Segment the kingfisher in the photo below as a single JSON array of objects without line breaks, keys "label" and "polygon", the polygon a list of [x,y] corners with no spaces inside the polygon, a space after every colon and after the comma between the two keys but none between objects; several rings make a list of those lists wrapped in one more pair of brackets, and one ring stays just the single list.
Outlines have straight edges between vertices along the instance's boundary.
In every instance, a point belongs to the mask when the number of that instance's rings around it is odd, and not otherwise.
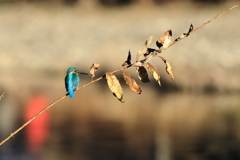
[{"label": "kingfisher", "polygon": [[79,84],[80,81],[79,74],[89,75],[88,74],[83,72],[79,72],[76,68],[72,67],[68,68],[68,69],[66,73],[65,82],[65,86],[66,90],[68,93],[71,99],[72,98],[74,97],[74,93],[75,89],[79,86]]}]

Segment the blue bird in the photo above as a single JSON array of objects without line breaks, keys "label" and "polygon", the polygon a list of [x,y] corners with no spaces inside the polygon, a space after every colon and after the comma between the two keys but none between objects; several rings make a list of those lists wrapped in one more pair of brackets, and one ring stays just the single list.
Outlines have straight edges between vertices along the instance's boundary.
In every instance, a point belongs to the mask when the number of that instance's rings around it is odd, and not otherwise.
[{"label": "blue bird", "polygon": [[83,74],[88,75],[87,73],[79,72],[76,68],[72,67],[68,68],[68,69],[66,73],[65,82],[65,86],[66,90],[69,94],[70,98],[73,98],[74,97],[74,93],[75,89],[79,86],[80,79],[78,74]]}]

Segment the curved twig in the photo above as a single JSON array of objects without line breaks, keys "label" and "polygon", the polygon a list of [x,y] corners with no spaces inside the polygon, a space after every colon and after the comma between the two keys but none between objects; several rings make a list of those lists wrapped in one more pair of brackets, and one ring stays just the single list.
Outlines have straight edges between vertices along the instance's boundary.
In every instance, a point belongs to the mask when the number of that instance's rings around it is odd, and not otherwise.
[{"label": "curved twig", "polygon": [[[234,6],[226,10],[220,14],[216,16],[210,20],[206,22],[200,26],[196,28],[189,33],[189,35],[202,28],[207,24],[215,20],[226,13],[235,8],[239,6],[238,5],[234,5]],[[174,45],[182,40],[182,39],[177,40],[179,41],[174,41],[171,45],[167,46],[169,47],[165,49],[167,49]]]},{"label": "curved twig", "polygon": [[[68,93],[59,98],[51,104],[42,110],[34,116],[20,127],[12,133],[5,139],[0,143],[0,147],[3,144],[16,134],[20,131],[35,119],[47,110],[49,109],[57,103],[68,96]],[[81,89],[85,87],[102,79],[106,76],[105,75],[103,76],[98,78],[92,81],[85,84],[86,85],[79,86],[76,90],[76,91]],[[115,73],[120,71],[124,69],[120,69],[118,70],[112,71],[112,73]],[[0,97],[1,97],[5,94],[3,93]]]}]

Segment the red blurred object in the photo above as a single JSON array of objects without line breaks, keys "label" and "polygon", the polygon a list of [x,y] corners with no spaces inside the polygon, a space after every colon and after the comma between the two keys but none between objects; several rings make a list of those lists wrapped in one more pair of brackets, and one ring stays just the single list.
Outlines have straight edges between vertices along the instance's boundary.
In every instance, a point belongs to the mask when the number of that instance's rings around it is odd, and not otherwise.
[{"label": "red blurred object", "polygon": [[[44,144],[48,137],[49,131],[49,111],[45,111],[45,112],[35,119],[29,124],[26,127],[26,133],[27,143],[30,150],[36,152],[41,150]],[[32,98],[29,99],[24,115],[25,122],[29,120],[39,112],[45,108],[48,104],[47,100],[44,95],[39,94],[37,94],[32,97]]]}]

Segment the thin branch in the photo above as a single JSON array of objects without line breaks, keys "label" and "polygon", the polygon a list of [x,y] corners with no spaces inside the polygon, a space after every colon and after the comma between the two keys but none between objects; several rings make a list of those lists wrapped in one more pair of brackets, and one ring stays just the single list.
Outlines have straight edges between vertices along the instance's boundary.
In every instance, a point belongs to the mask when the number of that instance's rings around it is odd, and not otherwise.
[{"label": "thin branch", "polygon": [[[35,119],[47,110],[49,109],[57,103],[68,96],[68,92],[67,94],[61,97],[45,108],[38,113],[29,120],[15,131],[12,133],[5,139],[0,143],[0,147],[3,144],[16,134],[24,128]],[[81,86],[77,88],[76,87],[76,91],[81,89],[87,86],[100,80],[105,77],[105,75],[101,77],[99,77],[99,78],[87,83],[86,84]],[[120,69],[118,70],[113,71],[110,73],[115,73],[120,71],[124,69]],[[0,96],[0,101],[2,97],[3,97],[4,93]]]},{"label": "thin branch", "polygon": [[55,104],[66,97],[68,95],[65,95],[55,101],[51,104],[42,110],[34,116],[28,121],[20,127],[15,131],[12,133],[5,139],[0,143],[0,146],[3,144],[16,134],[30,123],[36,118],[39,116],[54,105]]},{"label": "thin branch", "polygon": [[[237,5],[234,6],[228,9],[220,14],[216,16],[210,20],[206,22],[200,26],[196,28],[189,33],[189,35],[193,33],[201,28],[202,28],[207,24],[215,20],[226,13],[235,8],[239,6]],[[169,47],[165,49],[165,50],[169,48],[175,44],[181,41],[183,39],[178,39],[180,40],[174,41],[171,45],[167,46]]]},{"label": "thin branch", "polygon": [[[84,84],[86,85],[79,86],[77,89],[76,87],[76,91],[81,89],[87,86],[100,80],[106,76],[104,74],[103,76],[98,78],[94,80],[89,82],[89,83]],[[123,68],[121,69],[110,72],[113,73],[114,73],[122,71],[123,70],[127,68]],[[68,95],[68,94],[67,93],[67,95]]]},{"label": "thin branch", "polygon": [[[46,111],[47,110],[49,109],[57,103],[68,96],[68,92],[67,94],[61,97],[45,108],[38,113],[29,120],[24,124],[12,133],[5,139],[0,143],[0,147],[3,144],[16,134],[20,131],[30,123],[36,118]],[[191,32],[189,33],[191,34],[204,26],[209,23],[221,16],[227,12],[238,6],[239,5],[236,5],[231,8],[218,15],[209,21],[207,22],[195,29]],[[89,82],[84,85],[78,87],[75,91],[79,90],[85,87],[102,79],[106,76],[105,75]],[[112,71],[111,73],[121,72],[123,70],[131,67],[133,65],[132,63],[129,67],[120,69],[118,70]],[[174,45],[175,44],[181,40],[179,40],[174,42],[168,47],[168,48]],[[3,97],[4,93],[0,96],[0,101],[2,97]]]},{"label": "thin branch", "polygon": [[4,96],[5,92],[4,91],[0,97],[0,101]]}]

